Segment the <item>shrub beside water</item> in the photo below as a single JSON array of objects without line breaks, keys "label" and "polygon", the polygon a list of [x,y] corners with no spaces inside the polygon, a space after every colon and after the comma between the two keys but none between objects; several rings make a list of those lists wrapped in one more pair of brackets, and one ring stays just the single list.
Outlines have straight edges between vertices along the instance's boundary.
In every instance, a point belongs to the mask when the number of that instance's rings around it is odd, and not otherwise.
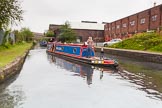
[{"label": "shrub beside water", "polygon": [[139,33],[141,34],[137,34],[128,39],[122,41],[122,42],[115,44],[109,47],[114,48],[128,49],[137,50],[152,51],[158,52],[162,52],[162,36],[158,35],[160,34],[152,33]]},{"label": "shrub beside water", "polygon": [[26,51],[30,49],[32,45],[32,43],[28,43],[24,42],[25,43],[19,43],[12,45],[8,44],[4,46],[0,46],[0,68],[2,68],[11,62],[15,60],[15,58],[16,58],[23,55]]}]

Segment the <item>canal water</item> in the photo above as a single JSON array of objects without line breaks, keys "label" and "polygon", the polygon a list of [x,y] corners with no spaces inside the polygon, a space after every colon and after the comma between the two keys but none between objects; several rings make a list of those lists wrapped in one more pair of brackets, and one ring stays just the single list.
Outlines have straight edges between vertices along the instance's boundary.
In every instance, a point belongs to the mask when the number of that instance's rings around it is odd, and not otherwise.
[{"label": "canal water", "polygon": [[21,72],[10,80],[0,86],[0,108],[108,108],[106,107],[115,108],[162,108],[162,68],[160,64],[144,62],[126,58],[116,56],[106,55],[105,56],[114,58],[118,60],[120,65],[118,69],[107,68],[103,68],[95,67],[90,65],[80,64],[74,61],[72,62],[53,56],[47,54],[45,49],[35,49],[30,51],[22,68]]}]

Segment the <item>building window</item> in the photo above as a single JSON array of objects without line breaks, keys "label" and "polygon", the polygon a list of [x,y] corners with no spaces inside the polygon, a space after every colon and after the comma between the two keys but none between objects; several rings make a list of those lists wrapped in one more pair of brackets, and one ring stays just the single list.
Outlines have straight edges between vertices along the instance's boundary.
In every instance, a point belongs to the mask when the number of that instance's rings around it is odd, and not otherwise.
[{"label": "building window", "polygon": [[127,25],[125,22],[123,25],[124,28],[128,26]]},{"label": "building window", "polygon": [[112,27],[112,30],[116,29],[114,28],[116,27]]},{"label": "building window", "polygon": [[152,21],[156,21],[157,19],[157,15],[153,15],[155,16],[152,16]]},{"label": "building window", "polygon": [[136,25],[135,24],[135,21],[131,21],[130,24],[132,26]]},{"label": "building window", "polygon": [[120,27],[120,25],[117,25],[116,28],[119,29]]},{"label": "building window", "polygon": [[140,24],[144,24],[145,22],[145,18],[143,18],[140,20]]}]

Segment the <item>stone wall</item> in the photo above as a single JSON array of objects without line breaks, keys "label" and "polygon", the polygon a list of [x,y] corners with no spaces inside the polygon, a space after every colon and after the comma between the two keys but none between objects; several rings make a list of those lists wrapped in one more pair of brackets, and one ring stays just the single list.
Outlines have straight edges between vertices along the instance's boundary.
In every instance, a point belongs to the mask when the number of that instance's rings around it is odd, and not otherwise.
[{"label": "stone wall", "polygon": [[[130,50],[118,49],[108,48],[104,48],[104,52],[108,54],[120,56],[131,58],[143,61],[153,62],[158,63],[162,63],[162,53],[156,53],[141,51]],[[99,47],[94,49],[98,52],[100,52],[101,48],[100,49]]]},{"label": "stone wall", "polygon": [[0,83],[2,83],[13,76],[14,75],[20,72],[21,69],[25,60],[26,56],[28,53],[27,51],[23,56],[17,58],[12,62],[6,66],[4,68],[0,69]]}]

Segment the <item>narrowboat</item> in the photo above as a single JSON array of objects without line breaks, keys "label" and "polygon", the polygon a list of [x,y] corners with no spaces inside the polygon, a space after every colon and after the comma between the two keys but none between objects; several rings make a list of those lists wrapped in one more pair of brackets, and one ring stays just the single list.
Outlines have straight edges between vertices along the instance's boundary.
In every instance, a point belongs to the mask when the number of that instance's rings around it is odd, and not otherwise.
[{"label": "narrowboat", "polygon": [[43,47],[47,47],[47,41],[43,40],[39,42],[40,46]]},{"label": "narrowboat", "polygon": [[95,57],[95,53],[94,48],[90,49],[89,50],[88,45],[84,44],[66,44],[55,42],[48,42],[47,47],[47,53],[50,54],[62,57],[71,61],[75,61],[88,64],[99,66],[108,67],[106,66],[111,67],[116,67],[118,66],[118,62],[117,61],[110,58],[105,58]]}]

